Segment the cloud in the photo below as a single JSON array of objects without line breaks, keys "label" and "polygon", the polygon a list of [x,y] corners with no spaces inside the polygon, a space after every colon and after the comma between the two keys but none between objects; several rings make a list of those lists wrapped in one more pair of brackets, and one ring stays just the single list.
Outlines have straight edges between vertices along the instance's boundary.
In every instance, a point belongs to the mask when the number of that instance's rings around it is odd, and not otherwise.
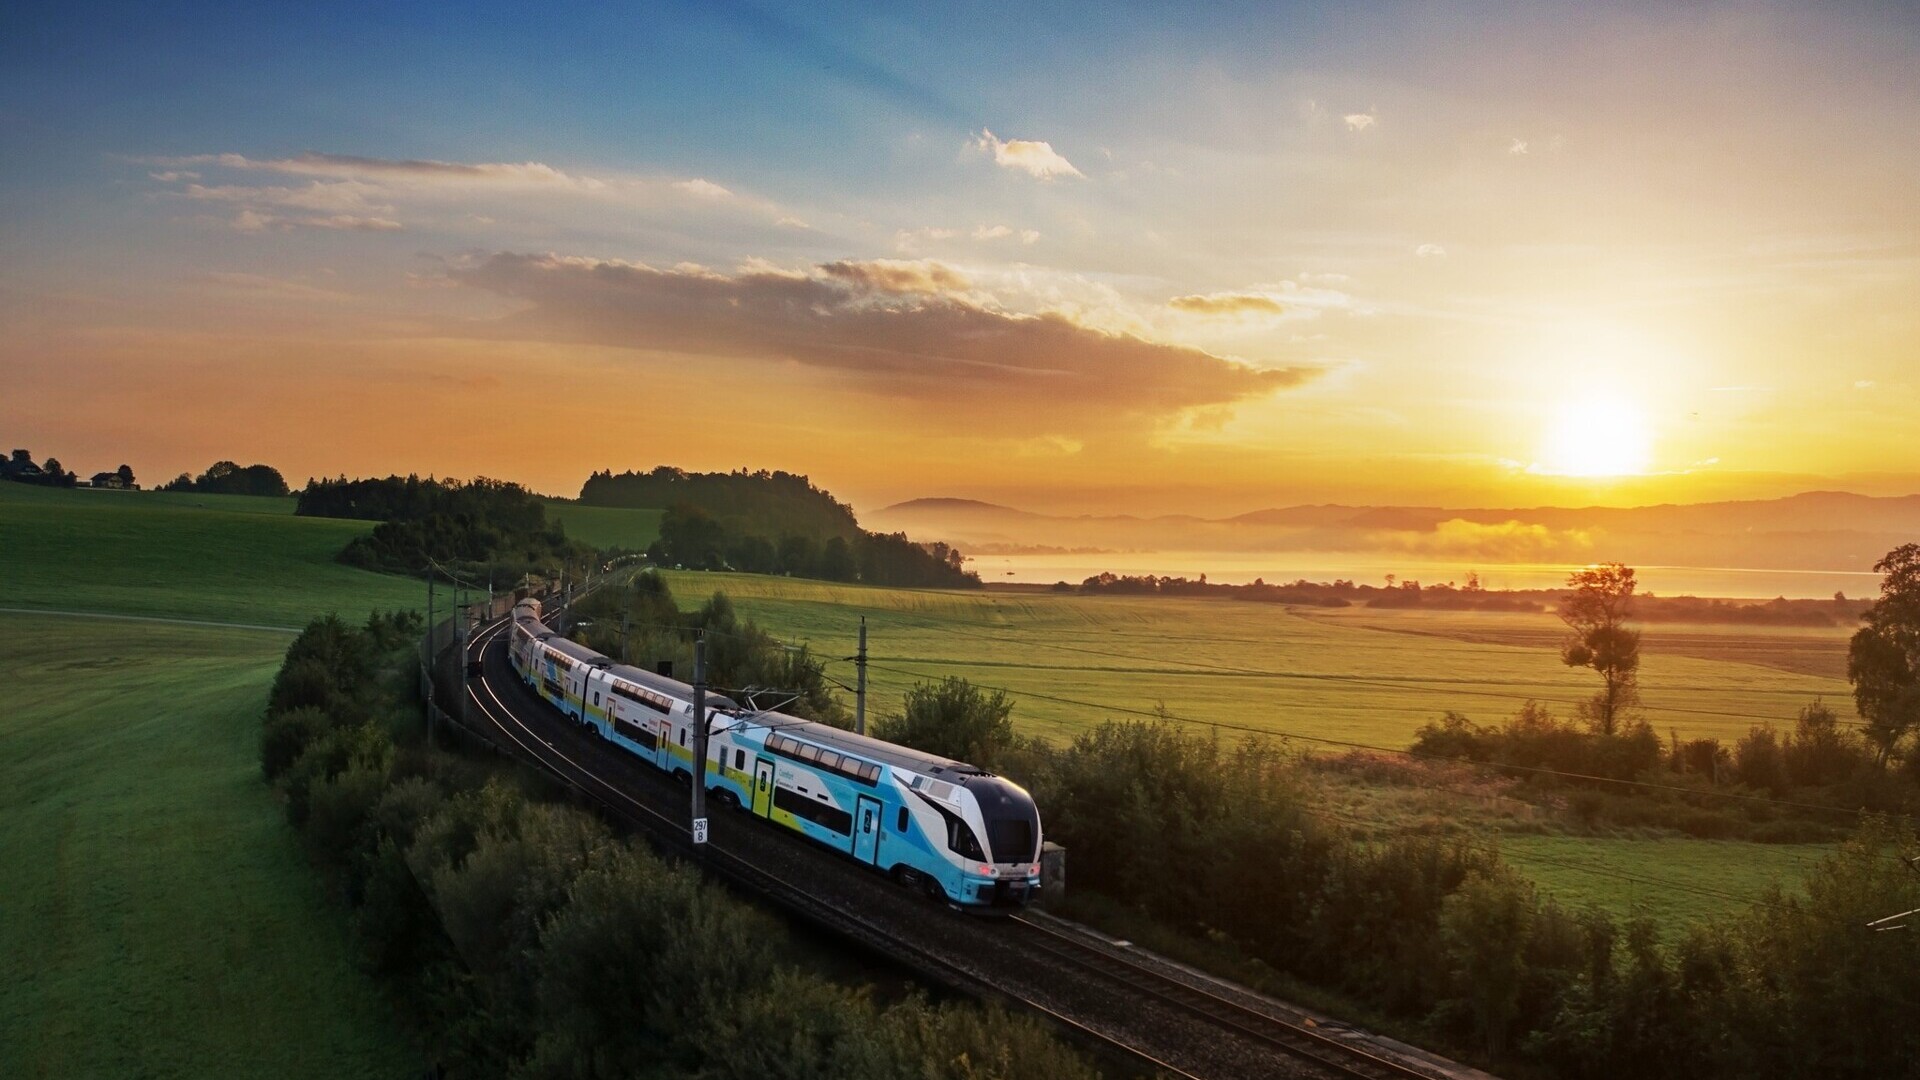
[{"label": "cloud", "polygon": [[1062,176],[1084,179],[1084,175],[1063,156],[1057,153],[1047,141],[1015,140],[1002,141],[989,130],[983,129],[969,145],[978,150],[990,153],[997,164],[1004,168],[1024,171],[1040,180],[1049,181]]},{"label": "cloud", "polygon": [[971,284],[963,274],[947,265],[930,260],[912,261],[879,259],[864,261],[842,261],[821,265],[820,270],[828,276],[862,288],[897,294],[919,293],[924,294],[957,293],[966,291]]},{"label": "cloud", "polygon": [[1506,152],[1511,155],[1524,155],[1529,152],[1527,140],[1516,137],[1511,140]]},{"label": "cloud", "polygon": [[508,163],[462,163],[423,159],[387,159],[313,152],[308,152],[290,157],[261,159],[230,153],[144,159],[146,163],[164,167],[199,166],[211,165],[228,169],[273,172],[292,175],[422,183],[524,187],[559,187],[593,189],[605,187],[605,182],[594,178],[573,175],[540,162]]},{"label": "cloud", "polygon": [[790,228],[804,230],[808,230],[812,228],[808,223],[798,218],[790,216],[783,216],[776,219],[774,223],[776,227]]},{"label": "cloud", "polygon": [[1876,380],[1861,379],[1854,381],[1853,386],[1855,390],[1864,390],[1874,388],[1877,384]]},{"label": "cloud", "polygon": [[1012,235],[1012,230],[1004,224],[989,226],[983,225],[977,226],[973,231],[973,237],[977,240],[990,240],[1002,238]]},{"label": "cloud", "polygon": [[314,181],[303,187],[189,184],[177,194],[192,200],[245,203],[254,206],[275,206],[317,211],[347,212],[374,209],[391,213],[391,205],[371,203],[369,197],[378,193],[378,189],[358,181]]},{"label": "cloud", "polygon": [[148,174],[151,179],[165,183],[171,183],[183,180],[198,180],[202,174],[192,171],[178,170],[154,171]]},{"label": "cloud", "polygon": [[1278,316],[1285,313],[1285,307],[1276,299],[1268,295],[1251,293],[1216,293],[1175,297],[1168,302],[1171,307],[1186,313],[1216,317]]},{"label": "cloud", "polygon": [[1041,239],[1041,232],[1031,229],[1024,229],[1019,231],[1019,238],[1022,244],[1030,245]]},{"label": "cloud", "polygon": [[1415,250],[1416,257],[1423,258],[1438,258],[1447,256],[1446,249],[1441,245],[1433,243],[1424,243],[1417,246]]},{"label": "cloud", "polygon": [[1349,132],[1363,132],[1377,125],[1377,117],[1371,112],[1346,114],[1343,118]]},{"label": "cloud", "polygon": [[1159,415],[1266,395],[1305,382],[1320,373],[1313,367],[1261,369],[1194,348],[1095,330],[1060,312],[1012,314],[968,293],[966,277],[940,263],[887,261],[829,263],[805,274],[786,272],[693,273],[564,256],[498,253],[450,273],[467,285],[522,302],[524,309],[469,334],[578,342],[660,352],[789,362],[847,379],[868,390],[925,405],[940,418],[967,414],[969,424],[1018,417],[1024,424],[1044,415],[1055,434],[1077,435],[1058,425],[1071,416]]},{"label": "cloud", "polygon": [[345,231],[386,232],[404,230],[403,223],[389,218],[343,214],[316,216],[285,216],[243,207],[228,224],[234,229],[246,233],[260,233],[271,229],[282,231],[299,228]]},{"label": "cloud", "polygon": [[729,189],[702,178],[694,178],[673,183],[674,188],[702,198],[724,198],[731,197],[733,193]]}]

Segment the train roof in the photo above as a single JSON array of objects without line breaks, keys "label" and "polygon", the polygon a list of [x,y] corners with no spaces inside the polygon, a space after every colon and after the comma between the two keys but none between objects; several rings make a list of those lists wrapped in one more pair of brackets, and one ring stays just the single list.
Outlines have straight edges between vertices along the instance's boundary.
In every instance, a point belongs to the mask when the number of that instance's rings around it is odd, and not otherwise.
[{"label": "train roof", "polygon": [[866,759],[938,777],[984,775],[984,771],[973,765],[953,759],[930,754],[821,723],[776,712],[751,714],[751,722]]},{"label": "train roof", "polygon": [[[538,620],[530,620],[535,628],[529,628],[546,646],[576,662],[601,668],[614,677],[654,691],[690,701],[694,688],[689,684],[630,665],[615,663],[603,654],[562,636]],[[707,707],[738,712],[738,704],[724,695],[709,691],[706,696]]]},{"label": "train roof", "polygon": [[[643,687],[690,701],[693,694],[693,687],[689,684],[630,665],[622,664],[612,664],[606,668],[608,673],[620,679]],[[706,694],[706,708],[738,711],[740,706],[730,698],[709,689]]]}]

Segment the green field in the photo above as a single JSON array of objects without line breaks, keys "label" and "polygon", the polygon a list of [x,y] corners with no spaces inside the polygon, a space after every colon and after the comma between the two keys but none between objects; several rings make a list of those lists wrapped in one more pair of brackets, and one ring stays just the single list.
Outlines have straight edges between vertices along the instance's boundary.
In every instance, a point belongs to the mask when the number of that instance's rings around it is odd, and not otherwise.
[{"label": "green field", "polygon": [[[757,576],[677,572],[667,575],[683,606],[724,589],[742,612],[782,638],[809,643],[835,677],[849,683],[859,618],[869,621],[873,712],[897,710],[902,692],[922,677],[956,675],[1013,692],[1018,729],[1059,740],[1109,718],[1135,718],[1162,705],[1176,717],[1401,749],[1420,725],[1453,708],[1486,723],[1504,718],[1528,698],[1551,702],[1564,712],[1592,689],[1591,677],[1560,664],[1553,616],[1316,609],[1298,612],[1280,606],[1230,601],[1078,596],[1071,594],[886,589]],[[1553,835],[1554,825],[1530,821],[1498,842],[1517,867],[1569,907],[1598,904],[1622,914],[1638,911],[1672,922],[1743,910],[1771,881],[1794,885],[1823,846]],[[1642,675],[1647,716],[1659,731],[1737,739],[1755,721],[1790,726],[1795,710],[1817,695],[1845,704],[1848,684],[1780,663],[1831,648],[1832,631],[1761,632],[1736,627],[1661,627],[1649,640]],[[1369,831],[1430,827],[1492,837],[1498,816],[1443,790],[1388,787],[1333,805],[1361,815]],[[1338,753],[1342,747],[1301,740],[1300,747]],[[1766,637],[1767,651],[1742,642]]]},{"label": "green field", "polygon": [[302,857],[257,769],[258,723],[265,690],[289,638],[282,633],[31,615],[0,615],[0,648],[9,659],[8,703],[0,723],[0,863],[6,870],[0,912],[0,1077],[396,1077],[418,1072],[420,1063],[376,987],[350,961],[344,922]]},{"label": "green field", "polygon": [[[1027,732],[1060,738],[1110,716],[1123,717],[1164,707],[1180,717],[1305,736],[1404,748],[1418,727],[1451,708],[1484,723],[1506,718],[1529,698],[1549,703],[1564,715],[1597,685],[1591,673],[1567,668],[1557,658],[1557,634],[1526,644],[1472,639],[1475,619],[1486,619],[1485,633],[1545,630],[1553,617],[1380,611],[1349,615],[1227,600],[1086,597],[1070,594],[885,589],[762,576],[674,572],[668,578],[684,604],[723,588],[743,612],[781,637],[811,643],[819,656],[840,657],[853,652],[859,617],[868,618],[876,709],[895,708],[902,692],[920,678],[958,675],[1016,693],[1016,719]],[[1789,726],[1798,709],[1817,696],[1844,703],[1851,695],[1845,680],[1738,660],[1741,648],[1715,646],[1713,628],[1697,628],[1682,649],[1646,646],[1641,677],[1645,716],[1659,732],[1735,740],[1759,721]],[[1808,649],[1823,647],[1831,632],[1806,632]]]},{"label": "green field", "polygon": [[1510,835],[1501,837],[1497,846],[1507,860],[1563,906],[1575,911],[1591,906],[1653,918],[1667,937],[1686,923],[1745,909],[1774,883],[1793,888],[1831,849],[1824,845],[1777,845],[1685,839],[1615,839],[1537,835]]},{"label": "green field", "polygon": [[[292,499],[52,490],[0,483],[0,556],[6,560],[0,634],[10,673],[0,724],[0,971],[0,1077],[401,1076],[420,1071],[419,1055],[396,1027],[391,1006],[349,960],[344,917],[323,895],[258,770],[259,715],[289,632],[175,624],[176,619],[294,628],[329,610],[358,621],[374,608],[420,607],[423,590],[407,580],[346,568],[332,557],[369,523],[292,517]],[[51,614],[76,611],[124,613],[134,619]]]},{"label": "green field", "polygon": [[369,522],[291,516],[290,499],[49,489],[0,482],[0,550],[7,562],[0,606],[69,611],[98,611],[297,628],[316,614],[334,611],[359,620],[370,610],[424,606],[424,586],[406,579],[354,569],[333,560],[350,539],[373,528]]},{"label": "green field", "polygon": [[548,498],[544,500],[548,514],[560,521],[569,537],[605,549],[617,548],[633,551],[644,551],[658,536],[663,510],[591,506],[572,501]]}]

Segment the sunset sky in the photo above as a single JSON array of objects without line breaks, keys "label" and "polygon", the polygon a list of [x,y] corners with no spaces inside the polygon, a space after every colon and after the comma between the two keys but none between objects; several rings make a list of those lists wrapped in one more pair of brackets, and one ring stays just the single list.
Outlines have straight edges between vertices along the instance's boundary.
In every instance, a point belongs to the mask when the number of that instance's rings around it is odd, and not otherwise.
[{"label": "sunset sky", "polygon": [[594,468],[782,468],[806,473],[863,509],[921,495],[971,496],[1044,510],[1223,513],[1320,501],[1487,505],[1700,501],[1838,487],[1880,495],[1920,491],[1920,16],[1911,4],[1436,4],[1199,6],[633,4],[615,14],[487,5],[87,5],[14,2],[0,19],[0,439],[87,473],[129,462],[147,483],[224,458],[274,463],[296,484],[313,474],[487,474],[570,495]]}]

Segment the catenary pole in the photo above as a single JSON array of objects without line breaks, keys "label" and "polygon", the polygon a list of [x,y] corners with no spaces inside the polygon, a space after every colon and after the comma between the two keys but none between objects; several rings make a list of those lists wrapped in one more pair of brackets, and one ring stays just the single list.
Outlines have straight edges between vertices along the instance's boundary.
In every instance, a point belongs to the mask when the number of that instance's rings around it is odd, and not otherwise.
[{"label": "catenary pole", "polygon": [[707,842],[707,821],[705,803],[705,783],[708,734],[707,730],[705,652],[703,638],[696,638],[694,645],[694,668],[693,687],[694,725],[691,807],[691,827],[692,841],[697,849]]},{"label": "catenary pole", "polygon": [[434,565],[430,559],[428,570],[427,623],[426,640],[427,644],[426,673],[427,734],[429,749],[434,745],[434,724],[435,702],[433,668],[435,649],[435,631],[434,612],[435,608],[434,585]]},{"label": "catenary pole", "polygon": [[867,679],[867,629],[865,616],[860,619],[856,665],[857,672],[856,691],[856,709],[855,732],[861,735],[865,735],[865,722]]}]

